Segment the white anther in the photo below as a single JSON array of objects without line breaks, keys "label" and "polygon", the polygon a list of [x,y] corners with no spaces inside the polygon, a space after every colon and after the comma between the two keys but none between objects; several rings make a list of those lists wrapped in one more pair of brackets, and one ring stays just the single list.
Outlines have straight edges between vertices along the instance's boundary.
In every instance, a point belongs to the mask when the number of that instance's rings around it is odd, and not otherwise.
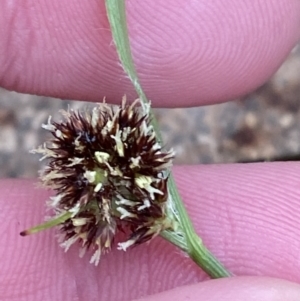
[{"label": "white anther", "polygon": [[97,108],[94,108],[92,112],[92,116],[91,123],[92,127],[96,128],[96,127],[98,123],[99,117],[99,113]]},{"label": "white anther", "polygon": [[103,185],[102,183],[99,183],[95,186],[94,191],[95,192],[99,192],[101,189]]},{"label": "white anther", "polygon": [[132,163],[130,164],[130,168],[139,167],[139,163],[141,159],[141,157],[139,156],[135,158],[130,158],[130,160]]},{"label": "white anther", "polygon": [[117,131],[116,135],[115,136],[111,135],[111,139],[112,138],[115,140],[116,144],[116,149],[120,157],[124,157],[124,145],[121,139],[121,131]]},{"label": "white anther", "polygon": [[127,241],[122,243],[118,243],[118,245],[117,249],[120,250],[126,251],[127,249],[135,243],[135,240],[129,240]]},{"label": "white anther", "polygon": [[86,224],[87,222],[87,218],[73,218],[72,221],[73,225],[76,226],[81,226]]},{"label": "white anther", "polygon": [[51,120],[52,116],[49,116],[47,123],[48,124],[42,124],[42,128],[43,128],[49,131],[55,131],[56,129],[56,128],[51,122]]},{"label": "white anther", "polygon": [[87,179],[89,183],[94,183],[96,179],[96,171],[91,171],[87,170],[87,172],[86,170],[83,176]]},{"label": "white anther", "polygon": [[143,202],[143,205],[142,205],[138,207],[138,211],[140,211],[146,208],[149,208],[151,205],[150,201],[147,199],[146,198]]},{"label": "white anther", "polygon": [[121,213],[120,219],[123,219],[129,217],[135,217],[135,215],[129,212],[125,209],[122,207],[117,207],[116,210],[120,213]]},{"label": "white anther", "polygon": [[101,256],[101,249],[100,245],[93,255],[90,260],[91,265],[92,264],[94,263],[96,267],[99,264]]},{"label": "white anther", "polygon": [[149,192],[151,199],[154,199],[154,193],[156,193],[162,195],[163,195],[163,192],[160,190],[151,186],[152,180],[153,179],[149,176],[139,175],[139,176],[135,178],[135,181],[136,185],[143,189],[144,189]]},{"label": "white anther", "polygon": [[95,154],[96,159],[99,163],[103,163],[107,162],[110,157],[110,155],[108,153],[99,151],[96,151]]}]

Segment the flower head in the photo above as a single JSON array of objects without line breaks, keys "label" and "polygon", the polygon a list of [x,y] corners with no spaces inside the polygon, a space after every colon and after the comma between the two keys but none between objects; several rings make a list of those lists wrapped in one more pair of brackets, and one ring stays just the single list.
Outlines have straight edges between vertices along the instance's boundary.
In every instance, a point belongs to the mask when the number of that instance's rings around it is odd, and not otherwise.
[{"label": "flower head", "polygon": [[[52,122],[50,117],[44,128],[52,134],[53,138],[33,152],[44,154],[42,159],[48,158],[49,163],[41,175],[41,181],[45,186],[54,190],[57,194],[49,201],[49,206],[54,209],[56,216],[47,225],[58,224],[60,229],[60,243],[66,250],[77,241],[81,244],[80,256],[84,254],[87,249],[93,248],[95,252],[90,261],[98,264],[101,253],[105,252],[110,250],[114,242],[115,235],[118,230],[129,231],[129,236],[127,240],[118,244],[118,248],[125,250],[130,246],[139,244],[149,240],[165,229],[173,226],[166,216],[168,169],[171,165],[174,155],[174,151],[164,151],[159,143],[154,130],[150,123],[149,110],[141,104],[139,99],[129,106],[124,99],[119,107],[112,107],[104,103],[95,108],[91,112],[63,111],[64,121],[60,123]],[[43,228],[42,225],[20,233],[26,235]]]}]

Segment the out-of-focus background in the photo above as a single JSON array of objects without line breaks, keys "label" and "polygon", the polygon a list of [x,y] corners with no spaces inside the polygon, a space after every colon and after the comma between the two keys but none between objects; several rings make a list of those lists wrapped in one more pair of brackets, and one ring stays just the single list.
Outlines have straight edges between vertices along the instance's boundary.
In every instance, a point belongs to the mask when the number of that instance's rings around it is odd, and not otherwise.
[{"label": "out-of-focus background", "polygon": [[[300,44],[292,52],[286,61],[270,81],[253,93],[242,99],[234,100],[225,104],[195,108],[181,109],[156,109],[155,112],[161,125],[165,144],[174,148],[177,154],[175,164],[197,164],[286,160],[300,158]],[[75,101],[64,101],[57,99],[19,94],[0,89],[0,177],[36,177],[41,164],[38,160],[39,156],[29,154],[29,150],[41,144],[45,140],[47,133],[39,126],[47,121],[49,115],[60,120],[59,110],[69,108],[84,108],[92,104]]]}]

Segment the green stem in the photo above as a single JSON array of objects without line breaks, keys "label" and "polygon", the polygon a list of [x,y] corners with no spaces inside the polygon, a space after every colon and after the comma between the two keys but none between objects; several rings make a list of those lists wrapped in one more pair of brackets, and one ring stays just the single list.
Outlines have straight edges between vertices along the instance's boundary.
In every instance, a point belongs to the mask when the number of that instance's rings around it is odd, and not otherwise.
[{"label": "green stem", "polygon": [[59,216],[44,223],[31,228],[21,232],[20,235],[23,236],[24,236],[36,233],[53,227],[59,225],[63,223],[70,218],[71,218],[73,213],[72,213],[68,211],[65,212]]},{"label": "green stem", "polygon": [[214,279],[218,278],[229,277],[233,275],[228,271],[225,268],[217,259],[204,245],[202,241],[196,233],[194,233],[193,237],[188,239],[192,245],[188,253],[191,259],[205,271],[210,277]]},{"label": "green stem", "polygon": [[149,102],[145,94],[139,81],[137,73],[133,62],[128,35],[125,10],[125,2],[117,0],[109,1],[106,1],[106,8],[108,13],[108,17],[113,37],[119,58],[125,71],[129,77],[137,93],[141,99],[145,103]]},{"label": "green stem", "polygon": [[[180,248],[185,252],[209,275],[213,278],[226,277],[231,275],[214,256],[206,249],[201,240],[197,235],[180,197],[172,175],[171,173],[169,181],[169,192],[174,203],[176,212],[178,216],[176,219],[179,224],[180,230],[177,234],[176,230],[172,231],[167,230],[162,232],[161,236]],[[124,0],[106,0],[106,5],[107,13],[113,37],[119,58],[125,71],[129,77],[138,95],[145,106],[150,105],[150,103],[145,94],[140,83],[134,64],[131,52],[126,20],[125,5]],[[155,130],[161,143],[161,136],[157,122],[150,109],[150,116]]]},{"label": "green stem", "polygon": [[181,241],[180,240],[172,238],[171,242],[179,247],[184,251],[187,252],[191,259],[197,264],[212,278],[216,278],[227,277],[231,276],[230,272],[225,269],[225,268],[214,256],[204,245],[200,237],[196,233],[186,210],[184,206],[176,185],[173,175],[171,174],[168,182],[169,190],[176,208],[178,212],[180,219],[180,223],[186,239],[186,246],[184,246],[184,250],[180,245],[176,244]]},{"label": "green stem", "polygon": [[[125,8],[125,4],[124,0],[105,0],[106,6],[107,14],[109,21],[113,39],[115,44],[118,55],[121,62],[124,70],[127,74],[133,85],[140,99],[145,106],[150,105],[150,102],[147,98],[140,83],[134,64],[132,56],[131,51],[128,33],[127,26]],[[151,109],[150,114],[151,120],[159,141],[162,142],[162,138],[157,121]]]}]

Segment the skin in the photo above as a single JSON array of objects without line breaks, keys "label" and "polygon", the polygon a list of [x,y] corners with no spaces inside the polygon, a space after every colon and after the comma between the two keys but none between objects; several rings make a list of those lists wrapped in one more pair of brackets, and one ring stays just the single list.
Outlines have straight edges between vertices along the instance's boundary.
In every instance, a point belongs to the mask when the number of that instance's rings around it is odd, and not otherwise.
[{"label": "skin", "polygon": [[[2,223],[2,233],[0,240],[1,267],[0,274],[0,295],[2,300],[129,300],[141,298],[145,300],[246,300],[299,300],[300,292],[300,236],[299,181],[300,163],[277,163],[194,166],[174,167],[176,181],[196,229],[208,247],[237,277],[227,279],[204,281],[208,278],[187,258],[172,246],[159,238],[127,252],[114,251],[103,257],[99,267],[89,266],[87,257],[79,259],[75,247],[66,255],[55,241],[52,230],[24,239],[17,234],[23,229],[40,222],[45,214],[44,202],[50,193],[34,187],[34,180],[14,180],[4,179],[0,181],[0,219]],[[225,6],[223,0],[208,1],[150,0],[139,1],[127,0],[129,31],[134,58],[142,84],[154,105],[170,107],[210,104],[221,102],[243,95],[263,84],[276,70],[300,37],[300,1],[287,0],[268,1],[258,0],[228,0]],[[0,86],[14,91],[65,98],[99,101],[105,95],[110,102],[117,102],[124,93],[130,99],[136,96],[118,61],[109,30],[103,1],[89,0],[54,0],[16,1],[0,0]]]}]

